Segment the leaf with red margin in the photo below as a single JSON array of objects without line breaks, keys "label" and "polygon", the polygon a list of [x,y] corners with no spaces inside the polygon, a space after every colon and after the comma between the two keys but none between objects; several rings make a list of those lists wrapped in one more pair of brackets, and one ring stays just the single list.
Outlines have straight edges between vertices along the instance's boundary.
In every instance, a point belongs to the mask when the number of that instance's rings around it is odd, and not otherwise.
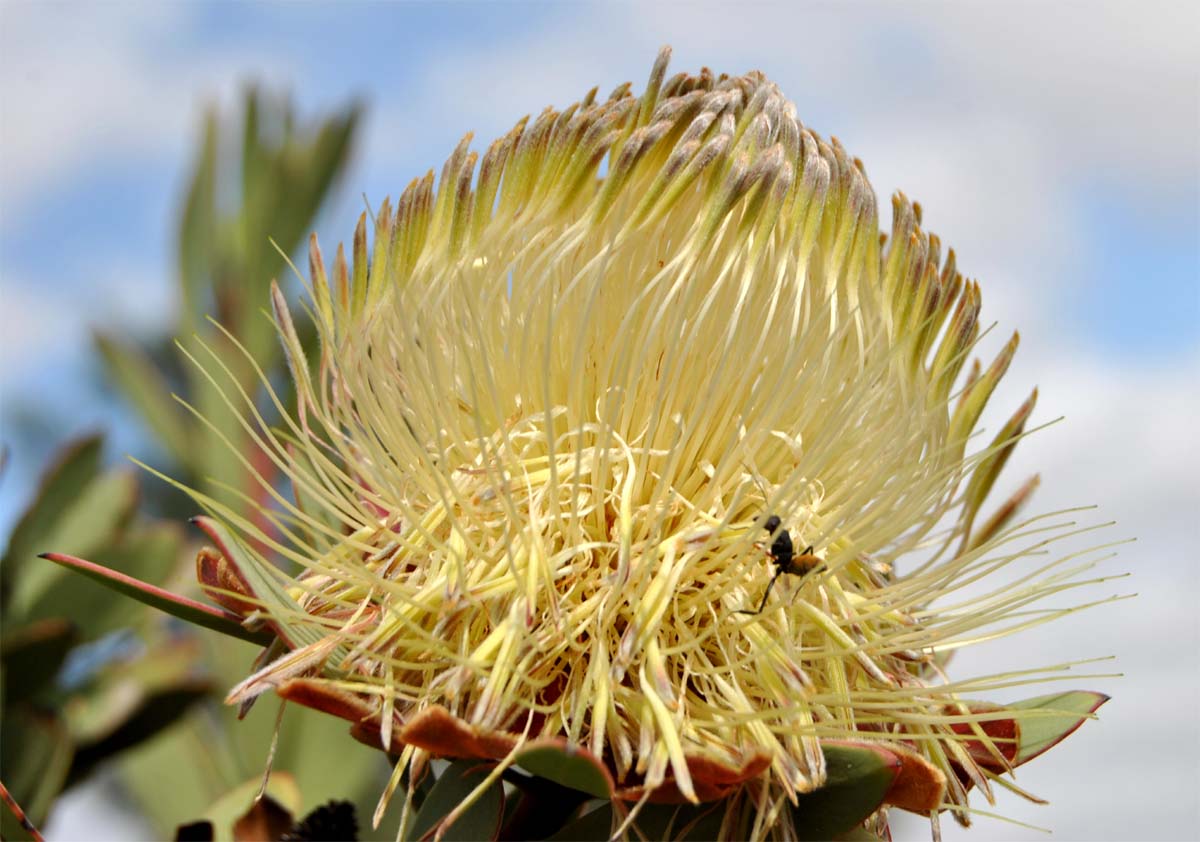
[{"label": "leaf with red margin", "polygon": [[516,757],[515,764],[531,774],[547,779],[566,787],[584,792],[596,798],[607,799],[614,797],[615,784],[607,768],[589,752],[580,748],[571,746],[565,738],[544,738],[529,742]]},{"label": "leaf with red margin", "polygon": [[269,645],[275,637],[270,631],[248,629],[241,625],[241,618],[223,609],[215,608],[155,586],[93,562],[60,553],[43,553],[40,557],[69,568],[125,595],[193,624],[260,645]]},{"label": "leaf with red margin", "polygon": [[[1011,716],[978,720],[974,723],[957,721],[950,726],[954,732],[971,738],[961,744],[980,768],[996,773],[1005,773],[1016,765],[1020,741],[1021,729],[1019,723]],[[965,705],[971,714],[1000,714],[1006,711],[1006,707],[986,702],[966,702]],[[990,741],[990,746],[978,736],[973,724],[983,731]],[[946,715],[960,715],[962,711],[947,706]]]},{"label": "leaf with red margin", "polygon": [[[746,753],[737,766],[702,755],[685,754],[685,758],[696,796],[700,802],[714,801],[726,797],[748,780],[758,777],[770,766],[771,758],[767,753]],[[663,783],[653,790],[649,797],[649,803],[664,804],[681,804],[689,802],[680,790],[672,774],[668,774]],[[645,787],[640,783],[633,783],[628,781],[617,792],[617,797],[626,801],[640,801],[645,795]]]},{"label": "leaf with red margin", "polygon": [[[485,760],[498,760],[508,755],[517,744],[520,735],[473,726],[434,704],[413,714],[393,728],[388,753],[399,754],[407,744],[423,749],[433,756]],[[319,679],[297,677],[282,682],[274,689],[281,698],[351,721],[351,735],[364,744],[378,749],[383,745],[377,706],[361,696],[333,688]],[[580,748],[572,755],[563,738],[546,738],[529,743],[532,748],[554,747],[552,751],[573,759],[568,778],[556,778],[547,767],[527,770],[568,787],[580,789],[598,797],[637,801],[644,795],[644,787],[633,783],[617,789],[611,778],[611,770]],[[756,753],[743,760],[741,766],[730,766],[702,756],[690,755],[686,758],[700,801],[712,801],[723,798],[747,780],[758,776],[769,766],[770,756]],[[672,778],[668,777],[651,795],[650,802],[678,804],[685,801]],[[593,776],[596,769],[603,769],[604,782]]]},{"label": "leaf with red margin", "polygon": [[1018,714],[1020,725],[1020,744],[1014,765],[1021,765],[1045,752],[1072,733],[1097,710],[1111,698],[1107,695],[1091,691],[1072,691],[1038,697],[1007,705],[1008,710],[1024,712]]}]

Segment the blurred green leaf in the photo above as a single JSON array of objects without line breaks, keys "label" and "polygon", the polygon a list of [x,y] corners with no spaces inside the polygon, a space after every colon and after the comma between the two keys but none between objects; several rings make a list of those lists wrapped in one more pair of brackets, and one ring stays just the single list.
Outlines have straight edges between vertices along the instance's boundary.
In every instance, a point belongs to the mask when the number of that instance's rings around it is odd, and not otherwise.
[{"label": "blurred green leaf", "polygon": [[[131,596],[186,619],[265,643],[272,635],[254,635],[210,607],[192,603],[147,584],[167,581],[180,560],[184,538],[177,528],[135,521],[136,481],[128,471],[101,472],[101,438],[93,435],[66,448],[46,473],[38,493],[14,530],[0,568],[0,606],[4,628],[0,699],[7,693],[20,703],[4,710],[4,779],[17,773],[16,746],[57,763],[39,765],[30,779],[46,783],[41,813],[63,785],[76,737],[75,778],[103,759],[138,743],[123,766],[165,831],[175,827],[183,814],[176,810],[164,821],[166,808],[209,799],[231,782],[257,772],[266,756],[273,728],[236,722],[233,709],[206,705],[204,715],[190,709],[209,686],[195,675],[197,653],[153,644],[166,625],[143,622],[138,631],[152,643],[144,656],[100,667],[62,697],[45,694],[73,643],[62,615],[75,619],[87,640],[152,616],[124,597]],[[257,373],[228,340],[202,321],[213,313],[256,358],[273,383],[282,374],[274,327],[264,315],[267,285],[285,263],[270,237],[290,253],[302,241],[334,180],[345,167],[359,111],[355,108],[297,129],[288,99],[261,97],[251,89],[245,101],[241,157],[241,198],[218,195],[223,186],[239,187],[236,173],[222,157],[220,138],[228,136],[215,110],[207,112],[177,232],[181,305],[178,334],[200,334],[230,369],[223,389],[235,398],[242,389],[251,401],[261,392]],[[96,349],[122,394],[188,475],[181,479],[244,512],[261,494],[241,459],[258,457],[221,391],[191,367],[177,369],[175,348],[154,356],[115,334],[96,336]],[[360,808],[377,797],[383,758],[348,741],[340,724],[312,712],[297,712],[303,725],[281,731],[277,765],[294,764],[316,798],[343,795],[354,799]],[[200,637],[222,687],[234,683],[250,670],[256,650]],[[100,563],[83,571],[109,586],[101,589],[76,572],[28,561],[44,551],[88,557]],[[39,703],[63,704],[66,714],[31,721],[23,703],[37,695]],[[214,426],[198,425],[169,396],[172,387],[184,395]],[[25,632],[29,619],[48,619]],[[59,742],[68,721],[73,729]]]},{"label": "blurred green leaf", "polygon": [[[122,777],[161,834],[168,834],[183,821],[201,815],[215,798],[242,779],[261,774],[269,752],[278,702],[263,697],[243,722],[237,719],[237,708],[207,703],[187,715],[181,727],[168,730],[164,735],[133,750],[122,763]],[[385,755],[347,739],[343,721],[289,704],[280,732],[272,779],[284,772],[292,774],[305,798],[296,815],[332,798],[345,798],[354,802],[360,815],[371,815],[388,772]],[[209,637],[202,641],[209,653],[206,659],[219,675],[230,677],[223,688],[248,674],[254,650]],[[189,763],[179,763],[181,757],[189,758]],[[394,826],[387,838],[395,837]]]},{"label": "blurred green leaf", "polygon": [[82,779],[99,763],[153,737],[180,719],[187,709],[210,693],[213,685],[208,679],[192,679],[181,682],[177,685],[160,689],[143,697],[138,705],[130,710],[115,730],[92,743],[78,745],[68,779],[72,784]]},{"label": "blurred green leaf", "polygon": [[[305,238],[327,193],[347,163],[353,139],[361,114],[361,107],[353,105],[341,114],[330,118],[322,124],[315,139],[297,158],[295,166],[285,174],[287,180],[279,194],[283,203],[281,223],[271,234],[287,253],[291,253]],[[281,261],[276,253],[274,260]]]},{"label": "blurred green leaf", "polygon": [[[46,468],[34,497],[12,531],[6,551],[0,562],[0,608],[8,609],[14,585],[21,571],[33,557],[45,547],[45,538],[52,532],[64,509],[85,485],[89,483],[99,470],[103,439],[97,434],[69,443],[59,450],[54,461]],[[4,613],[6,620],[9,614],[5,609]]]},{"label": "blurred green leaf", "polygon": [[52,684],[67,654],[79,639],[78,628],[70,621],[60,617],[44,619],[5,634],[0,644],[0,661],[4,673],[5,709],[12,704],[36,698]]},{"label": "blurred green leaf", "polygon": [[[247,763],[240,766],[230,754],[231,737],[214,714],[215,704],[201,703],[201,707],[191,710],[176,727],[169,728],[153,740],[147,741],[123,755],[120,764],[122,782],[134,796],[143,813],[156,829],[158,835],[165,838],[179,825],[200,817],[234,782],[261,772],[261,763],[265,761],[265,746],[258,770]],[[260,741],[257,734],[249,733],[246,741],[256,748]],[[229,838],[229,825],[226,825],[225,838]]]},{"label": "blurred green leaf", "polygon": [[263,180],[266,173],[267,161],[260,139],[262,131],[260,123],[260,93],[256,87],[252,85],[245,92],[242,123],[241,170],[241,191],[243,207],[248,211],[243,216],[257,216],[261,210],[260,204],[263,200]]},{"label": "blurred green leaf", "polygon": [[100,742],[120,728],[136,708],[149,696],[193,683],[204,672],[203,647],[197,637],[167,637],[152,645],[139,657],[112,661],[99,666],[89,681],[86,692],[77,693],[64,708],[71,735],[77,744],[86,745]]},{"label": "blurred green leaf", "polygon": [[200,315],[209,304],[212,295],[205,293],[212,280],[216,213],[215,205],[218,133],[219,126],[216,113],[210,109],[205,115],[201,142],[184,203],[179,232],[179,276],[182,299],[180,332],[186,335],[193,331]]},{"label": "blurred green leaf", "polygon": [[504,828],[500,836],[506,839],[543,839],[556,832],[575,815],[583,804],[591,799],[585,792],[564,786],[544,777],[519,775],[510,769],[505,775],[506,782],[514,785],[515,789],[506,799],[504,810]]},{"label": "blurred green leaf", "polygon": [[726,807],[726,801],[696,804],[647,804],[638,815],[635,822],[640,833],[645,837],[651,839],[692,840],[699,842],[718,838]]},{"label": "blurred green leaf", "polygon": [[76,496],[63,510],[62,516],[46,539],[53,542],[55,546],[42,548],[65,552],[91,552],[112,542],[133,517],[137,503],[139,491],[137,480],[132,469],[123,467],[105,472],[77,491]]},{"label": "blurred green leaf", "polygon": [[1051,748],[1072,733],[1110,698],[1104,694],[1088,691],[1073,691],[1064,693],[1051,694],[1005,705],[1008,710],[1039,711],[1034,715],[1018,716],[1020,742],[1015,765],[1023,764]]},{"label": "blurred green leaf", "polygon": [[[202,339],[227,364],[233,380],[213,366],[213,377],[219,376],[215,383],[190,364],[191,392],[189,398],[204,422],[196,426],[198,434],[193,443],[193,469],[195,482],[207,494],[236,511],[247,511],[246,498],[253,499],[254,484],[239,456],[251,457],[250,442],[241,426],[241,419],[228,405],[225,390],[236,397],[234,382],[253,393],[258,387],[248,381],[255,375],[246,367],[244,359],[226,338],[209,329]],[[200,350],[197,359],[211,361],[207,351]]]},{"label": "blurred green leaf", "polygon": [[[181,284],[185,299],[179,327],[185,341],[194,333],[220,354],[233,379],[224,387],[234,395],[239,387],[252,395],[260,389],[256,372],[226,338],[202,322],[210,314],[229,330],[270,377],[278,372],[280,353],[273,325],[262,313],[268,304],[267,288],[286,265],[274,243],[290,254],[302,243],[338,174],[344,171],[360,113],[357,106],[297,130],[288,98],[269,96],[250,86],[242,102],[240,146],[230,154],[223,154],[218,138],[234,134],[221,129],[217,115],[210,111],[188,194],[179,240]],[[258,487],[248,482],[244,465],[237,458],[238,452],[251,458],[249,443],[237,417],[227,407],[219,389],[193,368],[189,368],[186,398],[212,426],[194,425],[192,440],[183,444],[192,483],[235,509],[246,507],[238,492],[254,496]],[[234,186],[241,194],[232,202],[222,202],[218,191],[221,186]],[[234,207],[234,212],[220,215],[222,205]]]},{"label": "blurred green leaf", "polygon": [[596,808],[588,812],[566,825],[559,831],[548,838],[554,842],[605,842],[610,838],[613,827],[613,813],[611,802],[606,801]]},{"label": "blurred green leaf", "polygon": [[[213,315],[254,358],[272,383],[286,382],[274,327],[263,312],[269,305],[267,286],[285,264],[271,239],[290,254],[307,234],[332,182],[344,170],[358,115],[357,109],[327,116],[310,125],[295,126],[289,101],[248,87],[236,116],[207,112],[179,227],[179,279],[183,299],[178,330],[186,346],[218,379],[214,384],[181,354],[179,372],[170,371],[170,361],[147,359],[206,420],[199,424],[180,411],[188,435],[182,446],[187,474],[179,479],[251,518],[262,491],[242,460],[259,461],[257,452],[227,400],[256,399],[261,393],[260,377],[231,340],[204,321]],[[233,783],[257,772],[265,760],[273,729],[268,721],[240,722],[232,708],[208,705],[187,715],[181,726],[134,750],[122,765],[125,779],[165,834]],[[315,798],[348,797],[368,816],[378,795],[385,764],[380,754],[347,742],[342,724],[316,713],[289,709],[279,739],[275,768],[295,770],[302,787]],[[208,662],[222,687],[233,685],[251,670],[256,650],[202,635]],[[148,582],[165,581],[163,575],[152,575],[120,545],[87,556]],[[153,396],[130,397],[144,414],[161,413]],[[162,438],[179,436],[162,421],[151,428]],[[270,716],[274,709],[260,704],[249,716]],[[206,345],[222,360],[218,366],[199,343]],[[183,755],[197,760],[190,765],[177,762]],[[228,551],[241,556],[243,548],[235,545]],[[281,391],[285,405],[294,398]],[[151,591],[136,587],[141,597]]]},{"label": "blurred green leaf", "polygon": [[[433,834],[441,821],[463,802],[488,776],[492,769],[490,764],[459,760],[450,764],[441,774],[415,816],[408,838],[416,841]],[[445,831],[442,838],[450,842],[495,839],[499,831],[503,815],[503,788],[497,780]]]},{"label": "blurred green leaf", "polygon": [[[78,621],[83,639],[92,641],[111,631],[132,626],[145,616],[144,610],[117,590],[101,587],[86,577],[63,571],[63,575],[56,577],[54,585],[30,609],[29,616],[36,618],[60,615],[68,611]],[[164,522],[126,531],[118,542],[95,550],[94,557],[99,564],[115,567],[121,572],[144,581],[164,581],[181,560],[184,543],[182,530],[175,524]]]},{"label": "blurred green leaf", "polygon": [[797,805],[792,808],[794,824],[800,839],[827,839],[848,832],[880,807],[901,765],[899,760],[885,751],[878,751],[863,747],[823,744],[827,772],[826,783],[820,789],[799,796]]},{"label": "blurred green leaf", "polygon": [[[34,548],[35,553],[49,550],[86,555],[116,541],[134,514],[138,496],[137,480],[131,470],[122,468],[106,472],[74,490],[74,494],[62,500],[58,516],[38,538],[46,544]],[[19,580],[15,582],[11,601],[5,614],[9,620],[32,617],[31,610],[67,574],[49,565],[23,565]],[[68,607],[60,604],[51,614],[61,614]]]},{"label": "blurred green leaf", "polygon": [[143,420],[178,465],[188,466],[192,452],[190,423],[181,407],[171,396],[171,388],[148,356],[138,349],[108,334],[97,331],[93,337],[96,348],[104,362],[109,376],[128,402],[139,412]]},{"label": "blurred green leaf", "polygon": [[[53,801],[63,787],[71,761],[73,748],[64,723],[54,715],[36,712],[24,707],[7,709],[0,730],[0,766],[4,771],[4,781],[14,798],[22,807],[36,826],[42,825]],[[11,819],[8,808],[2,808],[0,813]]]}]

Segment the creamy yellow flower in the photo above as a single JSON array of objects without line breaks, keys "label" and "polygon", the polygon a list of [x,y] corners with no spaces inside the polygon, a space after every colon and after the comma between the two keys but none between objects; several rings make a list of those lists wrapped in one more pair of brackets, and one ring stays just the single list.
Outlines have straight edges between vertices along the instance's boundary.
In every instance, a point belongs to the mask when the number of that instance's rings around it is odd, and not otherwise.
[{"label": "creamy yellow flower", "polygon": [[[330,271],[313,241],[308,312],[320,336],[320,356],[310,366],[278,289],[274,310],[299,395],[296,409],[270,428],[245,395],[226,388],[260,449],[291,482],[261,528],[209,500],[273,586],[257,589],[260,609],[295,649],[234,690],[238,702],[303,673],[367,701],[384,743],[416,713],[438,705],[480,733],[561,735],[606,761],[617,778],[651,791],[670,782],[684,798],[696,799],[695,757],[735,770],[763,758],[752,784],[775,799],[813,790],[824,778],[822,739],[902,740],[946,775],[946,804],[967,804],[957,769],[987,787],[954,722],[974,721],[960,700],[1041,676],[1036,672],[950,682],[940,664],[949,651],[1063,614],[1027,611],[1029,603],[1077,584],[1088,564],[1052,557],[1020,582],[1006,570],[1069,531],[1067,524],[1013,519],[1032,482],[980,526],[975,517],[1034,406],[1032,396],[990,442],[973,437],[982,411],[1017,348],[1015,335],[988,367],[966,365],[979,339],[980,292],[922,225],[920,207],[896,195],[890,235],[881,236],[876,198],[859,161],[799,122],[793,105],[764,76],[666,75],[665,50],[639,98],[628,87],[520,122],[478,158],[466,136],[435,181],[432,171],[359,224],[349,262],[339,253]],[[783,529],[794,546],[793,564],[754,614],[775,572]],[[265,559],[270,550],[304,571],[287,577]],[[223,364],[204,361],[219,383]]]}]

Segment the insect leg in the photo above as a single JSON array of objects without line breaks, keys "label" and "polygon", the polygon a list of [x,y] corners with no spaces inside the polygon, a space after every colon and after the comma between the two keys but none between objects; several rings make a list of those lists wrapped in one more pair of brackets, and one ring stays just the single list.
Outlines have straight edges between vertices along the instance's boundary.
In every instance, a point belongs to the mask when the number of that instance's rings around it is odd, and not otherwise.
[{"label": "insect leg", "polygon": [[780,569],[775,574],[770,581],[757,609],[756,610],[742,609],[737,610],[736,613],[755,615],[761,614],[764,609],[769,594],[775,583],[784,571]]}]

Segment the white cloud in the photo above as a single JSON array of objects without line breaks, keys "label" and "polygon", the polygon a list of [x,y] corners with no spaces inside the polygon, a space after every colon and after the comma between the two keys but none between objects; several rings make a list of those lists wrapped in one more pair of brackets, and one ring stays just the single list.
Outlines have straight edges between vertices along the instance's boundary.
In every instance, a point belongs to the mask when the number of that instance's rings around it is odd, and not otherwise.
[{"label": "white cloud", "polygon": [[56,4],[7,4],[0,11],[0,186],[7,225],[26,201],[72,180],[87,167],[134,161],[181,164],[200,117],[199,106],[228,92],[244,71],[288,79],[290,67],[279,52],[246,53],[211,47],[190,52],[167,46],[182,37],[195,10],[187,4]]},{"label": "white cloud", "polygon": [[26,393],[27,399],[44,400],[47,388],[72,389],[71,382],[58,378],[48,383],[42,373],[49,368],[60,372],[73,369],[77,376],[91,347],[91,331],[95,328],[113,329],[135,336],[160,329],[172,321],[176,305],[174,285],[149,266],[110,264],[93,268],[87,285],[38,284],[29,279],[6,277],[0,304],[0,394]]},{"label": "white cloud", "polygon": [[1118,169],[1161,187],[1196,169],[1197,151],[1194,139],[1200,107],[1200,67],[1194,59],[1200,50],[1200,7],[1189,2],[1034,5],[983,5],[942,7],[919,22],[946,57],[945,68],[961,78],[990,109],[1020,110],[1040,126],[1063,167],[1100,174]]},{"label": "white cloud", "polygon": [[526,37],[447,55],[430,66],[410,96],[382,101],[367,137],[367,161],[392,158],[406,136],[428,144],[430,132],[444,132],[443,149],[426,163],[436,169],[462,132],[475,128],[480,148],[520,116],[552,103],[563,107],[598,82],[603,92],[627,78],[640,85],[660,43],[676,44],[672,70],[696,70],[701,63],[731,73],[762,66],[798,104],[799,116],[823,134],[837,134],[865,163],[883,203],[898,188],[925,205],[927,225],[957,250],[962,271],[985,282],[985,317],[1034,331],[1063,324],[1061,311],[1087,287],[1084,220],[1079,213],[1084,189],[1116,185],[1141,201],[1186,201],[1199,161],[1194,137],[1199,114],[1196,54],[1200,52],[1200,19],[1190,5],[1104,4],[1040,6],[870,5],[757,5],[697,4],[686,7],[649,5],[594,8],[531,28]]},{"label": "white cloud", "polygon": [[[1011,488],[1032,472],[1040,472],[1044,481],[1029,508],[1030,513],[1096,503],[1099,509],[1074,516],[1083,524],[1117,520],[1116,525],[1072,542],[1077,548],[1136,536],[1097,571],[1107,576],[1129,571],[1131,576],[1058,601],[1064,604],[1121,593],[1139,593],[1135,599],[1100,607],[1042,629],[962,652],[952,667],[956,675],[1029,667],[1031,656],[1041,665],[1116,654],[1116,660],[1078,668],[1073,672],[1124,673],[1123,679],[1076,679],[1062,689],[1098,689],[1114,696],[1100,716],[1048,756],[1018,771],[1017,783],[1053,802],[1043,808],[1003,794],[995,813],[1054,830],[1057,839],[1185,839],[1196,823],[1200,772],[1194,753],[1200,742],[1200,726],[1191,713],[1200,705],[1200,673],[1196,668],[1200,637],[1195,601],[1200,585],[1195,548],[1200,541],[1200,455],[1193,422],[1200,414],[1200,360],[1193,357],[1168,366],[1111,365],[1083,356],[1043,356],[1011,371],[995,400],[1014,408],[1034,370],[1042,393],[1036,420],[1045,421],[1067,411],[1066,420],[1020,443],[1001,483]],[[1040,832],[981,818],[969,833],[942,819],[945,839],[980,840],[1044,839]],[[900,824],[897,839],[922,833],[911,820]],[[1047,690],[1031,688],[1012,697],[1037,695]]]}]

